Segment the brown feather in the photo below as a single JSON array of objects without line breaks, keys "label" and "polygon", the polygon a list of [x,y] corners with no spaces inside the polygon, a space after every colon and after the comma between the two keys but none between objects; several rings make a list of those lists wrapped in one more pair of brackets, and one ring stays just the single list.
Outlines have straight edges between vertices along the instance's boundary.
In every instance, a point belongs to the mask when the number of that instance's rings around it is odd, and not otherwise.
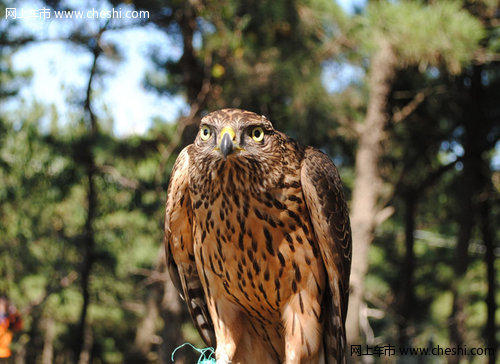
[{"label": "brown feather", "polygon": [[303,191],[313,224],[315,233],[327,272],[330,291],[327,300],[328,304],[327,325],[327,333],[325,337],[325,349],[328,355],[340,358],[339,362],[345,362],[346,339],[345,334],[345,322],[347,311],[349,291],[349,278],[352,249],[352,239],[348,212],[338,171],[332,161],[324,153],[312,148],[307,148],[301,171]]},{"label": "brown feather", "polygon": [[197,271],[193,253],[192,224],[192,215],[191,202],[188,191],[188,178],[187,171],[189,164],[189,158],[186,147],[180,154],[175,163],[172,171],[167,194],[165,221],[165,234],[164,239],[165,243],[167,264],[171,279],[181,296],[186,302],[194,324],[203,339],[208,346],[215,346],[215,338],[212,321],[208,311],[200,278]]},{"label": "brown feather", "polygon": [[[165,240],[169,267],[174,283],[186,300],[194,322],[205,342],[212,345],[217,341],[216,355],[219,362],[248,363],[256,360],[263,363],[294,363],[343,362],[345,358],[345,322],[350,265],[351,239],[348,214],[338,173],[332,162],[323,153],[311,148],[306,148],[276,130],[265,117],[244,110],[224,109],[205,116],[201,122],[200,133],[193,144],[184,149],[175,164],[168,191],[165,225]],[[229,133],[233,141],[224,138],[224,154],[220,147],[223,133]]]}]

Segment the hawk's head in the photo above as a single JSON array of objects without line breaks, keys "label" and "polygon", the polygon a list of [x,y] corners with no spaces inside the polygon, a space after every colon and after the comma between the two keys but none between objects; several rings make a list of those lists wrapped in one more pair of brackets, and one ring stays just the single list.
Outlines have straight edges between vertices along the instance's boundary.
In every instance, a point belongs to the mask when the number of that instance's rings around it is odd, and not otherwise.
[{"label": "hawk's head", "polygon": [[214,160],[230,160],[234,158],[240,160],[252,160],[260,161],[264,158],[269,161],[273,159],[273,155],[279,152],[279,138],[277,133],[268,119],[252,112],[236,109],[223,109],[211,113],[205,116],[201,121],[198,134],[194,143],[198,152]]}]

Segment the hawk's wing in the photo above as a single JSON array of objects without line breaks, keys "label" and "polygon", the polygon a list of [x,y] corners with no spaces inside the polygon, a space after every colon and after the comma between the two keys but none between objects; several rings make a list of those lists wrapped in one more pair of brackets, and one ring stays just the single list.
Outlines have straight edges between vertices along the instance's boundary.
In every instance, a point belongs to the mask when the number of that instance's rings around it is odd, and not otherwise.
[{"label": "hawk's wing", "polygon": [[326,324],[324,338],[325,352],[328,363],[334,362],[340,357],[340,362],[345,362],[345,351],[346,347],[345,328],[349,290],[349,280],[352,246],[351,232],[348,212],[338,171],[332,161],[324,153],[312,148],[307,147],[301,169],[301,183],[307,207],[309,211],[312,224],[327,274],[328,282],[328,293],[326,297],[327,311]]},{"label": "hawk's wing", "polygon": [[167,263],[171,279],[182,297],[187,303],[193,322],[207,346],[215,346],[215,338],[212,321],[209,315],[202,285],[196,267],[193,248],[193,240],[192,209],[189,191],[189,183],[188,170],[189,164],[188,145],[179,155],[174,165],[170,179],[167,195],[165,222],[165,242]]}]

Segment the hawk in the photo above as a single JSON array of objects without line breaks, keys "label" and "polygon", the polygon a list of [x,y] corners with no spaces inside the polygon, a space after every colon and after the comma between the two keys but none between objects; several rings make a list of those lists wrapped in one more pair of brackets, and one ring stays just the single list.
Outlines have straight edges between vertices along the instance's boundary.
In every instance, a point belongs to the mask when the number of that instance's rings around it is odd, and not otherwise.
[{"label": "hawk", "polygon": [[345,321],[347,308],[351,254],[351,233],[348,213],[339,175],[333,162],[319,150],[301,145],[284,134],[275,130],[268,119],[252,112],[236,109],[223,109],[204,116],[194,143],[183,149],[173,167],[167,194],[165,225],[165,243],[170,276],[187,304],[194,323],[206,344],[215,347],[217,363],[345,363]]}]

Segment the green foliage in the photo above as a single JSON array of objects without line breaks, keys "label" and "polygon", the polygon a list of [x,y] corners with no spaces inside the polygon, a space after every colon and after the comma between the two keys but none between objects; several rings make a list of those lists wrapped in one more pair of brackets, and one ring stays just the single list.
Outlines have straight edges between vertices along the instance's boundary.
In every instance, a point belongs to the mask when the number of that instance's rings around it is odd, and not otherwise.
[{"label": "green foliage", "polygon": [[[326,131],[334,127],[333,121],[335,117],[330,100],[322,84],[322,63],[326,61],[336,47],[332,38],[340,34],[337,18],[345,22],[345,16],[332,1],[289,1],[255,2],[227,1],[208,1],[190,10],[197,13],[198,26],[193,31],[201,37],[201,47],[193,52],[196,62],[188,77],[180,77],[187,72],[184,67],[193,64],[185,59],[156,63],[162,68],[149,74],[148,81],[157,91],[184,92],[189,103],[193,101],[197,95],[191,92],[192,85],[200,85],[203,80],[210,81],[211,91],[203,108],[209,110],[227,107],[236,107],[253,110],[269,117],[277,127],[295,136],[303,135],[303,142],[319,145],[326,149],[330,148]],[[186,5],[172,4],[173,9],[182,8]]]},{"label": "green foliage", "polygon": [[378,42],[383,39],[393,46],[403,66],[412,65],[418,65],[423,69],[428,66],[439,66],[443,63],[451,73],[456,74],[460,72],[463,64],[471,59],[479,46],[479,42],[485,35],[483,28],[479,20],[463,9],[463,4],[459,1],[445,0],[447,1],[436,1],[429,5],[425,5],[419,1],[403,1],[393,2],[379,1],[370,3],[367,10],[366,22],[360,37],[365,46],[371,49],[377,46]]},{"label": "green foliage", "polygon": [[[449,320],[452,309],[457,237],[460,227],[457,221],[462,201],[460,194],[463,172],[461,159],[429,183],[430,174],[463,157],[460,152],[469,141],[464,126],[470,113],[472,61],[488,60],[499,49],[498,28],[484,28],[479,13],[469,10],[470,2],[448,1],[372,1],[362,13],[349,16],[330,0],[218,1],[128,1],[156,15],[151,21],[185,52],[179,58],[152,56],[156,68],[145,76],[148,86],[162,94],[183,95],[187,101],[200,107],[200,113],[222,107],[241,107],[268,115],[277,128],[300,140],[329,152],[339,166],[349,200],[354,182],[354,154],[359,122],[363,121],[369,96],[365,79],[372,54],[381,41],[389,42],[397,55],[399,68],[386,109],[390,117],[411,103],[416,93],[424,92],[424,101],[404,120],[388,124],[383,157],[379,167],[388,206],[394,207],[394,214],[378,228],[371,252],[365,295],[369,308],[378,314],[368,318],[377,343],[396,344],[402,323],[412,333],[411,344],[423,347],[431,342],[446,347],[449,343]],[[93,179],[96,197],[96,212],[92,222],[95,244],[89,284],[90,301],[87,319],[92,335],[92,363],[160,362],[165,347],[176,346],[174,340],[188,341],[200,347],[204,346],[184,311],[165,307],[177,302],[158,288],[157,260],[161,252],[163,213],[168,177],[179,147],[170,155],[169,143],[177,136],[178,125],[158,118],[144,135],[118,138],[111,133],[112,120],[98,120],[100,131],[90,139],[85,110],[78,105],[75,113],[57,117],[57,107],[19,102],[16,89],[30,76],[30,71],[13,73],[10,55],[4,50],[0,59],[0,102],[16,97],[15,111],[0,114],[0,293],[7,293],[25,315],[25,329],[17,345],[25,347],[28,359],[40,360],[51,321],[54,325],[54,362],[71,362],[82,308],[82,263],[85,258],[85,226],[89,208],[88,159],[95,163]],[[471,251],[468,271],[456,288],[466,302],[467,345],[484,346],[484,328],[487,317],[485,253]],[[498,124],[491,120],[499,115],[500,71],[497,63],[485,63],[481,73],[483,119],[478,119],[478,129],[487,128],[484,147],[479,154],[484,171],[495,154],[493,147],[498,138]],[[410,199],[416,202],[412,314],[405,323],[401,315],[402,272],[405,264],[405,210]],[[347,67],[356,67],[362,75],[333,94],[325,90],[324,68],[334,65],[340,74]],[[500,221],[498,198],[499,171],[493,171],[491,191],[475,195],[475,204],[489,198],[494,238],[498,243],[500,233],[493,222]],[[146,317],[157,309],[149,353],[136,354],[133,349],[136,334]],[[472,232],[471,242],[480,246],[482,237],[478,228]],[[180,323],[173,339],[165,336],[176,320]],[[210,92],[198,100],[204,81],[210,85]],[[496,3],[471,2],[489,11]],[[50,130],[40,129],[40,121],[49,118]],[[4,32],[1,40],[15,40],[15,33]],[[72,35],[80,42],[86,32]],[[101,93],[94,92],[90,101],[95,102]]]},{"label": "green foliage", "polygon": [[[82,234],[87,212],[87,184],[83,167],[80,163],[78,150],[85,135],[79,135],[77,124],[54,128],[51,134],[42,134],[37,125],[41,112],[39,106],[26,111],[26,119],[20,122],[5,120],[3,124],[6,128],[5,141],[0,148],[0,156],[4,164],[0,171],[1,192],[0,197],[0,247],[1,292],[9,295],[18,306],[42,311],[25,319],[25,330],[39,330],[40,322],[51,316],[56,320],[58,340],[69,340],[61,349],[61,355],[71,347],[72,327],[78,322],[82,303],[78,277],[82,256]],[[140,302],[146,292],[135,288],[141,277],[138,273],[141,268],[151,269],[159,250],[163,235],[161,230],[163,191],[157,193],[155,181],[159,158],[153,151],[142,151],[141,162],[136,164],[135,157],[123,158],[111,153],[123,144],[129,148],[134,144],[103,135],[95,148],[96,158],[104,166],[96,178],[98,202],[97,217],[94,223],[96,245],[94,272],[90,289],[92,298],[89,310],[89,322],[96,335],[107,338],[100,349],[106,362],[123,362],[123,354],[131,349],[122,343],[132,340],[139,317],[136,313],[123,308],[124,302]],[[120,184],[120,178],[128,178],[141,186],[138,190]],[[140,151],[141,145],[134,149]]]}]

